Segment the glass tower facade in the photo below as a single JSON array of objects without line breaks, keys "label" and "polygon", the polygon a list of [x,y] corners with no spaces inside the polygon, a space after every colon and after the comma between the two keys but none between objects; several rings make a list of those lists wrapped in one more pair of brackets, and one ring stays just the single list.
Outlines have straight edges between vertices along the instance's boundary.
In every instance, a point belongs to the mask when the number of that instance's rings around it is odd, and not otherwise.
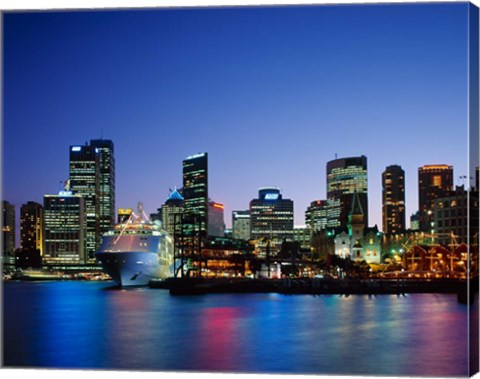
[{"label": "glass tower facade", "polygon": [[184,222],[184,230],[185,234],[192,234],[194,230],[199,230],[201,235],[206,237],[208,232],[208,153],[201,153],[186,158],[183,162],[183,186],[184,208],[184,214],[187,216],[193,216],[188,222]]},{"label": "glass tower facade", "polygon": [[178,234],[181,220],[181,216],[183,212],[184,206],[184,199],[182,195],[176,189],[171,192],[164,205],[163,204],[160,210],[162,224],[164,229],[174,238]]},{"label": "glass tower facade", "polygon": [[232,237],[235,239],[239,239],[247,241],[250,239],[250,211],[232,211]]},{"label": "glass tower facade", "polygon": [[85,240],[85,249],[87,261],[91,263],[95,262],[94,255],[99,246],[100,240],[100,221],[99,208],[100,172],[99,168],[100,158],[99,150],[92,146],[86,145],[84,146],[70,146],[70,186],[65,188],[67,190],[71,189],[74,193],[82,196],[85,200],[86,229]]},{"label": "glass tower facade", "polygon": [[313,232],[316,232],[321,230],[326,229],[327,225],[328,217],[328,204],[326,200],[317,200],[312,202],[305,213],[305,218],[306,224],[310,227]]},{"label": "glass tower facade", "polygon": [[85,248],[87,263],[95,263],[94,253],[98,250],[102,234],[111,229],[115,222],[115,169],[114,146],[112,141],[100,139],[101,140],[91,140],[90,145],[78,146],[70,146],[70,175],[69,184],[66,189],[82,196],[85,200],[85,215],[86,219]]},{"label": "glass tower facade", "polygon": [[283,199],[279,188],[268,187],[270,188],[260,188],[258,199],[253,199],[250,203],[250,237],[256,241],[256,248],[257,254],[261,257],[265,257],[269,246],[270,250],[270,254],[274,255],[279,252],[283,241],[288,239],[293,241],[293,231],[294,227],[293,212],[293,201],[289,199]]},{"label": "glass tower facade", "polygon": [[100,236],[102,235],[113,227],[115,223],[115,169],[114,146],[112,141],[100,139],[101,140],[91,140],[90,145],[97,150],[99,161],[98,159],[99,168],[98,172],[99,178],[98,195],[99,227]]},{"label": "glass tower facade", "polygon": [[20,229],[21,249],[25,251],[33,251],[38,250],[42,256],[43,254],[43,206],[35,202],[28,202],[22,205],[20,212]]},{"label": "glass tower facade", "polygon": [[382,212],[383,232],[386,234],[395,234],[404,232],[406,228],[405,217],[405,174],[403,169],[397,165],[391,165],[386,168],[382,175]]},{"label": "glass tower facade", "polygon": [[449,196],[453,187],[453,167],[448,165],[426,165],[418,168],[419,208],[419,226],[421,231],[429,233],[434,232],[434,203],[435,199]]},{"label": "glass tower facade", "polygon": [[359,157],[353,157],[337,159],[327,162],[327,189],[328,215],[327,226],[330,228],[343,227],[347,227],[349,213],[350,213],[353,195],[356,190],[364,212],[366,226],[368,223],[368,194],[367,171],[367,156],[361,156]]},{"label": "glass tower facade", "polygon": [[75,194],[69,191],[63,191],[56,195],[44,195],[44,262],[48,264],[77,264],[86,263],[88,259],[85,253],[85,245],[84,240],[86,228],[85,200],[81,195]]},{"label": "glass tower facade", "polygon": [[16,225],[15,209],[14,205],[9,203],[8,201],[2,201],[3,205],[2,240],[2,256],[13,256],[15,250],[16,242],[16,232],[15,223]]}]

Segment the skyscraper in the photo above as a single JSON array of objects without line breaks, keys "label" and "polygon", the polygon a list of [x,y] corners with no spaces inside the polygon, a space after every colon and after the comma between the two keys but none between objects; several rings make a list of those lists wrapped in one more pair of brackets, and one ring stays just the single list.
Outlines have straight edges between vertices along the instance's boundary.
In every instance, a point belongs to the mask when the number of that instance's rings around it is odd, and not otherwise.
[{"label": "skyscraper", "polygon": [[225,224],[224,219],[224,205],[216,202],[210,201],[208,205],[208,236],[224,237]]},{"label": "skyscraper", "polygon": [[2,225],[3,245],[2,255],[5,257],[9,257],[13,256],[15,249],[16,245],[15,228],[15,219],[16,221],[15,212],[15,207],[7,201],[3,201],[3,221]]},{"label": "skyscraper", "polygon": [[100,235],[102,235],[113,227],[115,223],[115,169],[114,146],[111,140],[96,139],[98,140],[91,140],[90,145],[95,148],[99,156],[98,165],[99,163],[99,186],[98,193],[99,227]]},{"label": "skyscraper", "polygon": [[395,165],[391,165],[386,168],[382,175],[382,210],[383,232],[386,234],[395,234],[403,232],[406,228],[405,219],[405,174],[401,166]]},{"label": "skyscraper", "polygon": [[311,202],[305,213],[305,218],[306,224],[310,227],[313,232],[316,232],[324,229],[327,227],[328,215],[328,209],[326,200],[318,200]]},{"label": "skyscraper", "polygon": [[98,250],[101,237],[101,235],[110,229],[115,222],[115,169],[114,146],[112,141],[100,139],[101,140],[91,140],[90,145],[86,144],[83,146],[70,146],[70,177],[69,184],[66,189],[70,189],[76,194],[83,196],[85,200],[86,228],[85,242],[87,247],[85,247],[87,262],[91,263],[95,262],[94,254]]},{"label": "skyscraper", "polygon": [[85,240],[85,250],[87,262],[95,262],[94,255],[99,246],[100,238],[100,219],[99,214],[100,204],[99,200],[100,182],[100,156],[98,148],[87,144],[84,146],[70,146],[70,184],[66,186],[66,190],[71,189],[73,193],[80,195],[85,199],[86,229]]},{"label": "skyscraper", "polygon": [[44,261],[48,264],[79,264],[88,262],[85,250],[85,243],[84,238],[86,231],[85,199],[80,194],[74,194],[70,191],[62,191],[57,195],[44,195],[44,250],[43,255]]},{"label": "skyscraper", "polygon": [[283,199],[279,189],[274,187],[259,188],[259,198],[251,200],[250,205],[250,237],[256,241],[256,249],[259,256],[265,257],[267,253],[267,246],[270,245],[270,253],[274,255],[279,252],[283,241],[287,239],[293,240],[293,231],[294,227],[293,218],[293,201],[289,199]]},{"label": "skyscraper", "polygon": [[193,230],[199,227],[201,236],[207,236],[208,230],[208,153],[201,153],[186,158],[183,162],[183,184],[184,210],[185,215],[193,215],[196,219],[184,225],[184,230],[186,234],[192,233]]},{"label": "skyscraper", "polygon": [[178,231],[179,226],[180,228],[181,218],[180,218],[184,208],[184,199],[182,195],[175,188],[170,194],[162,206],[160,210],[161,214],[161,219],[163,227],[173,238],[179,233],[176,233],[176,227]]},{"label": "skyscraper", "polygon": [[327,190],[328,212],[328,227],[334,228],[337,227],[347,227],[349,213],[351,208],[353,193],[357,192],[363,211],[364,209],[365,224],[368,225],[368,201],[367,178],[367,156],[361,156],[359,157],[353,157],[337,159],[327,162]]},{"label": "skyscraper", "polygon": [[447,246],[452,243],[468,243],[473,244],[478,237],[479,217],[479,195],[478,191],[468,191],[463,186],[456,186],[455,190],[445,197],[439,197],[434,200],[434,221],[435,241]]},{"label": "skyscraper", "polygon": [[20,226],[21,230],[20,234],[21,242],[21,249],[24,251],[33,251],[38,250],[42,256],[43,254],[43,206],[33,201],[30,201],[22,205],[20,215]]},{"label": "skyscraper", "polygon": [[418,169],[419,207],[420,216],[419,225],[421,231],[430,233],[433,229],[434,214],[434,200],[441,197],[445,197],[449,196],[453,186],[453,167],[448,165],[440,164],[442,165],[427,165],[423,166]]},{"label": "skyscraper", "polygon": [[250,211],[232,211],[232,237],[235,239],[239,239],[247,241],[250,239]]}]

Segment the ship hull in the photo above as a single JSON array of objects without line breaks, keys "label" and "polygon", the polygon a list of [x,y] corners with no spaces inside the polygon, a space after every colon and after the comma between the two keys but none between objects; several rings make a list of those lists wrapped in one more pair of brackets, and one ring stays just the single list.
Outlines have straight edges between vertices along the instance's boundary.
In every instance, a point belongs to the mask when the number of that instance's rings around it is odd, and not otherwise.
[{"label": "ship hull", "polygon": [[131,251],[127,252],[98,252],[96,255],[97,260],[102,266],[104,271],[119,285],[123,287],[136,286],[146,286],[151,279],[162,279],[168,276],[168,267],[162,267],[157,253],[151,252],[138,252]]}]

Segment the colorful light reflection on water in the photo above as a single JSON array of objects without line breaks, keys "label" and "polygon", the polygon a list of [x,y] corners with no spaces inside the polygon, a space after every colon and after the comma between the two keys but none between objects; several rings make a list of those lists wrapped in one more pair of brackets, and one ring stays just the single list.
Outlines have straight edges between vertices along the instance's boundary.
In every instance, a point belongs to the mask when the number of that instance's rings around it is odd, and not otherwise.
[{"label": "colorful light reflection on water", "polygon": [[98,368],[174,371],[286,373],[434,376],[467,376],[467,306],[457,303],[455,295],[421,294],[402,296],[287,296],[275,294],[220,295],[172,297],[167,291],[148,289],[119,290],[110,288],[111,283],[78,282],[15,283],[4,284],[4,365],[11,367]]}]

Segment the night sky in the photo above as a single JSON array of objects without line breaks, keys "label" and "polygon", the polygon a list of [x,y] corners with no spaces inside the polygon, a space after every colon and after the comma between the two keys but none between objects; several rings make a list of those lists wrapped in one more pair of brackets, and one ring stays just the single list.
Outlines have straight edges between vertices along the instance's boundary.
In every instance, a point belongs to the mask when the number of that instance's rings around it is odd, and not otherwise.
[{"label": "night sky", "polygon": [[459,177],[467,174],[467,3],[438,4],[359,5],[76,12],[8,13],[4,16],[4,69],[3,198],[18,207],[30,200],[43,203],[43,194],[58,193],[60,181],[68,179],[69,146],[98,138],[112,139],[115,144],[117,207],[135,207],[140,200],[149,214],[163,204],[171,188],[182,186],[182,159],[201,151],[209,153],[209,192],[212,200],[225,204],[225,222],[231,226],[231,211],[248,209],[250,200],[257,197],[259,186],[279,186],[284,196],[294,201],[296,225],[305,224],[304,213],[311,201],[326,198],[326,162],[341,157],[367,155],[370,224],[381,226],[381,173],[391,164],[401,165],[406,173],[407,219],[418,207],[417,168],[425,164],[453,164],[455,184],[463,184]]}]

